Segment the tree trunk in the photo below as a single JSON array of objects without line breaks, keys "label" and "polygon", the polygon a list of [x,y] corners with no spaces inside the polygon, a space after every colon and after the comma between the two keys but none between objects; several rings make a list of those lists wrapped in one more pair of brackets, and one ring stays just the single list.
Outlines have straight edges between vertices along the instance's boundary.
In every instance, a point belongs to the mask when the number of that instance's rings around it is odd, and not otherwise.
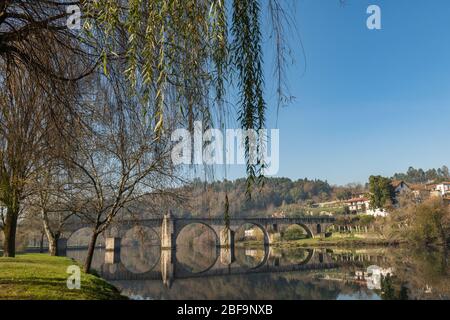
[{"label": "tree trunk", "polygon": [[7,208],[6,221],[5,220],[4,232],[3,257],[15,257],[16,249],[15,251],[16,234],[18,215],[18,210],[14,210],[14,208]]},{"label": "tree trunk", "polygon": [[58,254],[57,238],[56,240],[55,237],[47,235],[48,241],[49,250],[49,254],[52,256],[57,256]]},{"label": "tree trunk", "polygon": [[58,254],[58,241],[60,236],[60,232],[59,231],[55,232],[52,231],[51,228],[47,213],[43,210],[42,209],[42,214],[44,231],[48,239],[49,253],[52,256],[57,256]]},{"label": "tree trunk", "polygon": [[94,253],[95,248],[97,239],[98,237],[98,231],[96,230],[94,230],[92,235],[90,241],[86,258],[84,266],[84,272],[89,273],[90,271]]},{"label": "tree trunk", "polygon": [[40,244],[39,245],[40,247],[39,252],[42,253],[44,252],[44,247],[43,249],[44,243],[44,239],[45,233],[43,232],[41,232]]}]

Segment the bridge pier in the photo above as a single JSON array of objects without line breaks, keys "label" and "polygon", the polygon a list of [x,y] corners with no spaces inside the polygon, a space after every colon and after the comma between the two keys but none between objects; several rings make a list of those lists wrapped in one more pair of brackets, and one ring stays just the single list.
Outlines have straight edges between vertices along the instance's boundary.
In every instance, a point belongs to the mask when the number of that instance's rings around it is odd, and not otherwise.
[{"label": "bridge pier", "polygon": [[162,250],[161,251],[161,264],[160,266],[163,283],[166,287],[170,288],[174,279],[175,269],[174,259],[175,255],[175,251],[172,249],[164,249]]},{"label": "bridge pier", "polygon": [[168,213],[164,215],[161,228],[161,249],[174,249],[176,246],[176,239],[172,239],[174,238],[174,220],[173,220],[171,212],[169,211]]},{"label": "bridge pier", "polygon": [[235,241],[235,232],[229,228],[224,227],[219,233],[220,233],[219,238],[219,247],[224,248],[233,248],[234,251]]},{"label": "bridge pier", "polygon": [[121,242],[121,238],[117,237],[111,237],[105,239],[105,249],[108,251],[119,251],[120,249]]},{"label": "bridge pier", "polygon": [[121,238],[115,237],[105,238],[105,264],[116,264],[120,262],[120,252]]},{"label": "bridge pier", "polygon": [[105,264],[110,265],[114,265],[119,263],[120,261],[120,252],[112,251],[105,251]]},{"label": "bridge pier", "polygon": [[220,262],[224,265],[231,265],[235,260],[235,249],[234,245],[230,247],[221,247],[220,250]]}]

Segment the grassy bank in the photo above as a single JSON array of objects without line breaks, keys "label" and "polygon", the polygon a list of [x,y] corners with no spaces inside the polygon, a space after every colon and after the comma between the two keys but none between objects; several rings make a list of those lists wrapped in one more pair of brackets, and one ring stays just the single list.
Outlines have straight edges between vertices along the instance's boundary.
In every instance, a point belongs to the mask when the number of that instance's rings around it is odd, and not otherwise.
[{"label": "grassy bank", "polygon": [[52,257],[45,254],[25,254],[19,255],[15,258],[0,258],[0,299],[18,299],[51,300],[55,299],[62,300],[95,300],[118,299],[125,299],[120,294],[117,289],[99,277],[81,272],[81,289],[77,290],[69,290],[67,287],[67,280],[70,275],[66,272],[68,266],[76,264],[73,260],[65,257]]},{"label": "grassy bank", "polygon": [[[386,246],[397,245],[401,243],[401,241],[391,241],[374,234],[334,234],[330,237],[309,238],[298,240],[291,240],[275,241],[271,243],[271,246],[276,247],[284,248],[307,247],[331,247],[335,246],[346,247],[371,246]],[[261,241],[248,241],[237,243],[237,246],[256,247],[261,245]]]}]

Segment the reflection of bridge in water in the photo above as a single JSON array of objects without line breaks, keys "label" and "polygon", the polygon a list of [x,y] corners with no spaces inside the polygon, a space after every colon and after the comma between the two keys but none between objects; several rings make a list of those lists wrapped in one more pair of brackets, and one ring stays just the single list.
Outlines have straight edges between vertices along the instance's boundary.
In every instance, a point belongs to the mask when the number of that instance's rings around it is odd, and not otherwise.
[{"label": "reflection of bridge in water", "polygon": [[174,280],[179,279],[187,279],[220,276],[245,275],[259,273],[282,273],[287,272],[323,270],[334,269],[345,266],[352,266],[358,268],[363,268],[370,264],[382,262],[383,257],[365,254],[341,254],[335,255],[327,249],[306,249],[300,248],[295,251],[303,253],[300,260],[288,263],[284,263],[281,255],[277,255],[270,247],[265,247],[263,251],[264,253],[259,262],[253,266],[244,266],[229,254],[230,249],[220,248],[217,249],[214,261],[210,266],[199,272],[192,272],[181,263],[177,259],[175,250],[160,250],[159,261],[155,264],[151,270],[144,272],[135,272],[128,270],[124,263],[120,259],[118,252],[110,251],[105,251],[105,262],[101,267],[101,276],[107,280],[114,281],[131,281],[162,280],[166,286],[171,286]]},{"label": "reflection of bridge in water", "polygon": [[229,253],[230,249],[220,248],[216,249],[216,256],[213,263],[210,266],[199,272],[192,272],[176,259],[176,250],[161,250],[159,260],[159,268],[152,268],[160,270],[151,270],[146,272],[138,273],[130,271],[120,260],[120,256],[118,252],[110,251],[105,251],[105,262],[101,268],[101,276],[107,280],[124,280],[131,281],[162,280],[164,284],[170,286],[175,279],[201,278],[215,276],[237,275],[259,273],[274,273],[315,270],[330,269],[338,267],[339,263],[333,260],[330,254],[326,254],[326,250],[308,249],[298,249],[304,252],[304,256],[302,260],[296,263],[284,264],[280,262],[280,257],[272,256],[270,248],[266,246],[263,251],[264,255],[255,266],[245,266],[240,263],[233,257]]}]

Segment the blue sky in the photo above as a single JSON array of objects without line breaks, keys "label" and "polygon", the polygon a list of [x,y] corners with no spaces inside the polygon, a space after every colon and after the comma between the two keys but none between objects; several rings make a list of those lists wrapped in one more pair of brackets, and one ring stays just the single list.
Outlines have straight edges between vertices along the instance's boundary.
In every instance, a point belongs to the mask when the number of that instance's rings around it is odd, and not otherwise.
[{"label": "blue sky", "polygon": [[[370,0],[347,0],[345,6],[341,6],[338,0],[297,0],[295,16],[305,52],[304,57],[294,36],[290,40],[296,63],[288,69],[289,92],[297,99],[278,113],[278,127],[280,131],[280,169],[278,175],[295,179],[304,177],[325,179],[334,184],[344,184],[352,182],[366,182],[370,174],[380,174],[389,176],[396,172],[406,171],[409,166],[428,168],[450,164],[450,0]],[[276,125],[276,113],[275,86],[271,72],[272,53],[267,48],[265,58],[268,65],[266,80],[269,113],[267,126],[273,129]],[[380,5],[382,15],[382,30],[368,30],[366,26],[366,8],[372,4]],[[230,167],[226,176],[233,179],[245,175],[243,167]]]}]

